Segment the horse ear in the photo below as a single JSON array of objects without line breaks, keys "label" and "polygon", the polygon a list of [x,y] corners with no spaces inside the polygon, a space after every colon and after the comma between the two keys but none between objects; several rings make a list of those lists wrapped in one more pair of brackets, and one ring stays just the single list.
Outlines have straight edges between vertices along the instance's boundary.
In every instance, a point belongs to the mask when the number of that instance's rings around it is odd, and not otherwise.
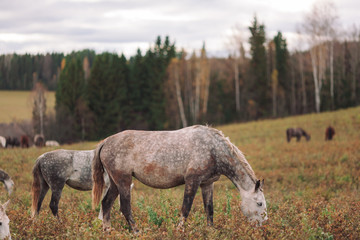
[{"label": "horse ear", "polygon": [[264,178],[261,182],[261,183],[260,187],[263,188],[264,186]]},{"label": "horse ear", "polygon": [[255,188],[255,192],[257,192],[259,190],[261,182],[259,181],[261,180],[257,180],[256,183]]}]

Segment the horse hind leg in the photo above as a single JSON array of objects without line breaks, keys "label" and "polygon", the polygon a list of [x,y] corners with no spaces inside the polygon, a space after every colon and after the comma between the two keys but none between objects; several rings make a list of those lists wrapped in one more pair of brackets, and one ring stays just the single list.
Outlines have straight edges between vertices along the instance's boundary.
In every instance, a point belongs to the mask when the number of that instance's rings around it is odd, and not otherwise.
[{"label": "horse hind leg", "polygon": [[41,207],[43,201],[49,189],[49,185],[44,181],[41,182],[41,187],[38,201],[37,205],[36,214],[39,214]]},{"label": "horse hind leg", "polygon": [[113,181],[110,181],[110,186],[105,195],[102,201],[101,206],[100,212],[99,214],[99,218],[103,220],[103,230],[110,230],[111,227],[110,216],[111,209],[113,205],[115,200],[119,194],[118,191],[117,187]]},{"label": "horse hind leg", "polygon": [[135,220],[133,218],[131,208],[131,193],[132,177],[131,175],[123,174],[119,173],[121,174],[117,174],[118,178],[114,180],[117,186],[119,194],[120,194],[120,211],[122,212],[126,219],[132,231],[136,233],[138,233],[139,232],[136,226]]},{"label": "horse hind leg", "polygon": [[51,188],[52,194],[50,204],[50,208],[52,212],[53,215],[59,219],[58,212],[58,205],[61,197],[63,186],[64,188],[65,183],[60,184],[62,185],[55,187],[57,188]]},{"label": "horse hind leg", "polygon": [[213,207],[213,183],[206,185],[200,185],[202,192],[203,201],[204,205],[204,208],[207,215],[207,225],[209,226],[213,226],[213,212],[214,214]]}]

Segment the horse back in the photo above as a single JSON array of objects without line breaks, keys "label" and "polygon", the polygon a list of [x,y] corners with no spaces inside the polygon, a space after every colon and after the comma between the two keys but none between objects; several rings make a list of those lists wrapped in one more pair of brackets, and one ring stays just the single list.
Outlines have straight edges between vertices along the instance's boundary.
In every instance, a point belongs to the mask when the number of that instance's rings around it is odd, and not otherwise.
[{"label": "horse back", "polygon": [[157,188],[168,188],[183,184],[185,176],[193,169],[204,169],[205,172],[210,161],[214,161],[211,157],[211,150],[213,145],[204,127],[191,127],[173,131],[125,131],[109,137],[104,145],[100,154],[100,158],[109,175],[119,174],[126,175],[132,175],[145,184]]}]

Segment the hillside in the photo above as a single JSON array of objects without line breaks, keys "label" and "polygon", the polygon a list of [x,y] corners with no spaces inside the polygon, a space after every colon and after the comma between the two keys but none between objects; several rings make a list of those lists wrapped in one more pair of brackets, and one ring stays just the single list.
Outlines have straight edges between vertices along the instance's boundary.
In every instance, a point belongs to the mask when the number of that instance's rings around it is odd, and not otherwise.
[{"label": "hillside", "polygon": [[[32,106],[31,91],[8,91],[0,90],[0,123],[9,123],[15,121],[30,119],[32,118]],[[47,97],[47,112],[53,111],[55,104],[55,92],[47,92],[46,99]]]},{"label": "hillside", "polygon": [[[31,170],[36,158],[44,152],[54,148],[0,149],[0,167],[11,175],[15,183],[15,190],[11,197],[8,215],[13,239],[131,239],[135,238],[148,239],[360,239],[360,196],[359,191],[360,161],[360,107],[340,111],[286,118],[220,126],[216,126],[243,152],[258,178],[265,179],[264,193],[266,198],[269,220],[265,225],[259,228],[252,228],[240,210],[240,196],[234,185],[224,177],[214,184],[214,228],[207,227],[200,190],[196,196],[184,232],[177,230],[184,186],[162,190],[149,188],[134,179],[135,186],[132,192],[132,207],[134,218],[142,232],[137,237],[128,231],[126,220],[119,212],[119,204],[117,199],[111,213],[113,231],[103,234],[101,224],[97,217],[98,211],[91,210],[91,192],[78,192],[65,186],[59,206],[60,222],[52,216],[49,209],[50,191],[45,198],[40,215],[36,220],[31,220],[30,215],[31,197],[30,192],[32,179]],[[302,139],[298,143],[294,139],[288,144],[284,135],[287,127],[303,127],[311,136],[309,143]],[[96,145],[95,141],[61,146],[67,149],[93,149]],[[325,128],[331,124],[336,130],[334,140],[325,142]],[[7,198],[5,190],[0,188],[0,203],[6,202]]]}]

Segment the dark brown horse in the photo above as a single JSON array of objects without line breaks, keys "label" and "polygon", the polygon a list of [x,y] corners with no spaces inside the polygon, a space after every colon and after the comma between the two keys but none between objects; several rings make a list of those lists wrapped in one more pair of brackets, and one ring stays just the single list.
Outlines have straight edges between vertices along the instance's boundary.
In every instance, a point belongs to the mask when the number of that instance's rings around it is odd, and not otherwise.
[{"label": "dark brown horse", "polygon": [[333,136],[335,135],[335,131],[333,127],[329,126],[330,127],[326,128],[325,137],[326,142],[328,140],[332,140]]},{"label": "dark brown horse", "polygon": [[17,137],[7,137],[6,140],[6,148],[10,147],[11,146],[12,148],[17,147],[21,146],[20,145],[20,143]]},{"label": "dark brown horse", "polygon": [[20,144],[22,148],[29,148],[29,140],[28,136],[24,135],[22,136],[21,136],[20,140]]},{"label": "dark brown horse", "polygon": [[136,225],[132,215],[130,188],[133,176],[147,186],[164,189],[174,187],[185,184],[185,189],[179,226],[182,227],[188,216],[196,193],[199,187],[201,188],[208,225],[213,225],[213,183],[219,179],[221,174],[227,176],[238,189],[242,198],[241,207],[243,213],[250,221],[254,221],[261,225],[267,218],[266,203],[262,188],[264,182],[257,179],[251,167],[240,150],[235,146],[218,130],[204,126],[193,126],[174,131],[136,131],[132,130],[124,131],[109,137],[99,144],[96,150],[92,166],[94,184],[93,193],[93,207],[97,206],[100,200],[104,185],[103,174],[106,169],[110,178],[110,188],[102,201],[103,215],[103,229],[110,229],[110,211],[116,197],[120,194],[121,210],[132,230],[137,231]]},{"label": "dark brown horse", "polygon": [[306,133],[306,131],[301,128],[288,128],[286,131],[287,141],[290,142],[292,137],[296,137],[297,141],[300,141],[302,135],[303,136],[305,137],[307,141],[309,141],[311,137],[310,135]]}]

